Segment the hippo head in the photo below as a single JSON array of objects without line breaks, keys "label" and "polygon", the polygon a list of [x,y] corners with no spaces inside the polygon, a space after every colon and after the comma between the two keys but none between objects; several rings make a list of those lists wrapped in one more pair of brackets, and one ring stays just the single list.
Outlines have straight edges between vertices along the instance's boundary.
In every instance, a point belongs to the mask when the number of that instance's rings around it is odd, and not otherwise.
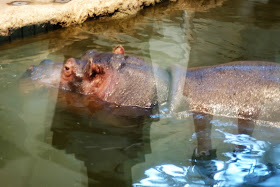
[{"label": "hippo head", "polygon": [[95,93],[97,89],[105,79],[105,72],[109,71],[110,67],[110,59],[114,54],[116,55],[123,56],[124,50],[120,45],[113,49],[113,53],[100,53],[94,50],[90,50],[86,52],[83,56],[81,60],[76,59],[72,58],[68,59],[64,64],[55,62],[51,60],[44,60],[38,65],[34,65],[30,66],[22,76],[20,80],[20,86],[22,90],[26,92],[32,88],[39,88],[43,87],[50,88],[58,88],[64,90],[81,93],[86,95]]},{"label": "hippo head", "polygon": [[[158,104],[158,100],[165,100],[168,92],[168,79],[166,74],[158,67],[146,62],[141,59],[131,56],[124,56],[125,51],[122,46],[115,47],[111,53],[102,53],[92,50],[87,52],[80,60],[87,62],[83,70],[83,76],[80,88],[80,93],[87,95],[91,94],[95,94],[102,100],[110,103],[114,103],[121,106],[136,106],[144,108],[149,108]],[[162,89],[157,91],[157,88]]]},{"label": "hippo head", "polygon": [[[125,61],[124,50],[122,46],[118,46],[114,48],[112,53],[101,53],[94,50],[90,50],[86,52],[80,60],[87,63],[83,67],[81,75],[82,81],[80,87],[79,92],[86,95],[95,94],[102,98],[103,98],[108,87],[114,85],[114,78],[121,72],[119,72],[125,65]],[[74,63],[75,64],[78,62]],[[78,73],[73,73],[76,74]]]}]

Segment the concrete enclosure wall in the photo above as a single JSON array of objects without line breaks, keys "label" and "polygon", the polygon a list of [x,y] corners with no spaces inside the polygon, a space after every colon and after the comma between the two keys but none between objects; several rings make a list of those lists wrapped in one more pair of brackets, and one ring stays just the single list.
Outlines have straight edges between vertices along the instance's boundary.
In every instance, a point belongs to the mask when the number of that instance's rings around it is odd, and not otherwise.
[{"label": "concrete enclosure wall", "polygon": [[1,10],[0,29],[0,36],[9,36],[14,30],[28,26],[34,25],[47,24],[47,23],[53,25],[60,23],[64,26],[68,26],[74,24],[78,24],[83,22],[87,19],[91,17],[104,16],[108,15],[116,17],[121,17],[127,15],[135,14],[145,6],[149,6],[153,5],[162,1],[163,0],[25,0],[27,1],[20,0],[16,1],[10,0],[2,0],[0,3]]}]

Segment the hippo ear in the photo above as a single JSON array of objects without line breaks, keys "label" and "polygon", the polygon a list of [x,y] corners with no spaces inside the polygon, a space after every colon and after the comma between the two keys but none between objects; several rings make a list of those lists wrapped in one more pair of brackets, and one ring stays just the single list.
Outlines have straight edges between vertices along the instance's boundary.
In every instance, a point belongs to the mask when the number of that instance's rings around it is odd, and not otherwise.
[{"label": "hippo ear", "polygon": [[113,50],[113,53],[117,54],[121,54],[124,55],[125,53],[125,52],[124,48],[120,45],[116,46]]},{"label": "hippo ear", "polygon": [[88,77],[95,77],[96,74],[104,74],[104,68],[101,66],[93,62],[92,58],[90,58],[86,66],[85,65],[84,74]]}]

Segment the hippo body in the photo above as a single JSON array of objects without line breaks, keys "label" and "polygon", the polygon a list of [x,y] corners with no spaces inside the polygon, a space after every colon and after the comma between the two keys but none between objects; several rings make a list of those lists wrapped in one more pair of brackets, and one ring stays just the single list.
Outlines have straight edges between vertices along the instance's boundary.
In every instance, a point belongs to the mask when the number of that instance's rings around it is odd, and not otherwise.
[{"label": "hippo body", "polygon": [[[182,92],[181,96],[177,102],[187,104],[189,112],[201,113],[249,119],[258,119],[272,121],[276,121],[280,120],[280,65],[272,62],[265,62],[247,61],[233,62],[221,65],[190,68],[183,72],[180,78],[176,77],[176,72],[167,72],[156,66],[134,57],[125,56],[123,48],[109,53],[103,53],[93,50],[87,51],[80,60],[74,59],[67,60],[60,71],[58,67],[62,66],[52,62],[44,63],[29,71],[29,80],[47,83],[55,87],[59,81],[59,87],[64,90],[74,92],[85,95],[95,95],[101,100],[121,106],[134,106],[142,108],[152,108],[158,104],[165,103],[170,100],[170,106],[173,106],[173,102],[178,92]],[[49,67],[57,67],[52,72],[55,80],[49,81],[45,81],[47,73],[42,73],[42,68]],[[177,90],[176,84],[183,83],[183,87]],[[58,78],[60,74],[60,81]]]},{"label": "hippo body", "polygon": [[249,119],[257,119],[271,121],[280,121],[280,65],[276,63],[268,62],[244,61],[233,62],[215,66],[211,66],[194,68],[189,68],[187,72],[184,90],[184,95],[190,107],[191,111],[206,113],[216,115]]}]

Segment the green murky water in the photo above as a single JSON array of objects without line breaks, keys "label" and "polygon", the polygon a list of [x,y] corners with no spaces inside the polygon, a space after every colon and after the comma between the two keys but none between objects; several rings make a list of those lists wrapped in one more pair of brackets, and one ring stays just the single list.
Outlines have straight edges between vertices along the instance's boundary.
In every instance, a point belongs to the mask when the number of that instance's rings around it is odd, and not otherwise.
[{"label": "green murky water", "polygon": [[[221,6],[205,3],[201,4],[204,8],[195,8],[194,2],[191,7],[183,3],[177,4],[164,4],[145,9],[135,16],[124,20],[107,20],[89,21],[80,26],[55,31],[0,46],[0,180],[0,186],[133,186],[193,186],[201,186],[210,184],[203,175],[206,171],[198,170],[192,163],[192,155],[197,143],[192,117],[163,117],[159,120],[141,119],[126,120],[112,117],[108,114],[88,115],[79,111],[68,111],[56,105],[56,100],[49,91],[43,90],[24,96],[17,88],[17,82],[22,74],[29,66],[39,64],[40,60],[47,59],[62,62],[71,57],[80,57],[87,49],[97,49],[101,51],[111,51],[113,46],[120,44],[124,46],[127,54],[138,56],[166,68],[175,63],[188,67],[219,64],[237,60],[260,60],[280,62],[280,3],[275,0],[239,0],[235,1],[227,0]],[[280,161],[278,155],[280,151],[279,124],[264,123],[260,122],[255,126],[252,137],[237,135],[237,120],[215,117],[212,121],[212,146],[216,151],[217,158],[205,163],[214,165],[217,169],[213,174],[216,185],[223,186],[258,184],[262,186],[277,186],[280,177],[279,172]],[[131,123],[132,128],[121,128],[109,125],[111,121],[118,123]],[[246,146],[246,151],[239,154],[233,152],[236,144]]]}]

